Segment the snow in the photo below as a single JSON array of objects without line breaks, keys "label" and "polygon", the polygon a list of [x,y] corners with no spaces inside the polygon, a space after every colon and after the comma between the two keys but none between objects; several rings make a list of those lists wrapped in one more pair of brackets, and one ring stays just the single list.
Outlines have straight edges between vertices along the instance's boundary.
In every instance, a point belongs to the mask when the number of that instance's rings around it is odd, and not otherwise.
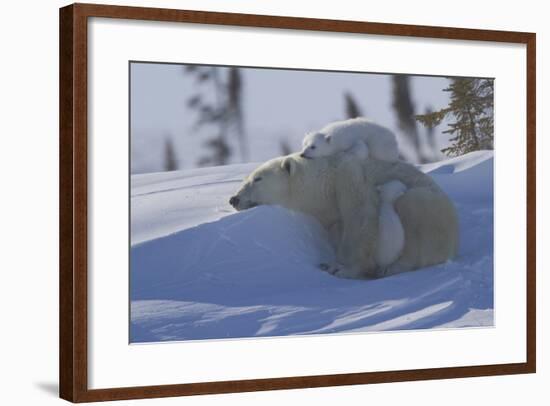
[{"label": "snow", "polygon": [[377,280],[351,280],[337,278],[319,270],[317,264],[330,260],[334,255],[324,230],[313,218],[275,206],[263,206],[237,213],[228,205],[228,199],[236,190],[241,180],[258,165],[244,164],[131,176],[131,275],[130,282],[131,318],[130,339],[132,343],[146,342],[295,335],[440,328],[485,327],[493,325],[493,151],[480,151],[455,158],[418,167],[431,175],[452,199],[458,210],[461,229],[461,246],[458,258],[445,264]]}]

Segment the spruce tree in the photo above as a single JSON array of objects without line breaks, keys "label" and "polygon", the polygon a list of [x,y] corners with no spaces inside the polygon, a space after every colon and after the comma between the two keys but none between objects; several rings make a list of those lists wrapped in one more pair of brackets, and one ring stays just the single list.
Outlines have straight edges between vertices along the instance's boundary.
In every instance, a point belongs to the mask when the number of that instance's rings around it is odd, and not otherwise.
[{"label": "spruce tree", "polygon": [[214,129],[215,133],[203,143],[211,153],[200,158],[197,164],[201,166],[218,165],[227,165],[232,154],[232,149],[230,145],[230,138],[234,137],[238,142],[242,162],[246,162],[249,156],[248,145],[244,124],[243,101],[243,79],[239,69],[234,67],[226,68],[192,65],[188,65],[184,68],[187,73],[194,75],[200,91],[186,100],[188,107],[196,111],[198,116],[195,128],[206,127]]},{"label": "spruce tree", "polygon": [[408,137],[414,147],[418,162],[425,163],[429,161],[422,151],[420,136],[418,132],[417,123],[415,119],[415,106],[413,101],[410,76],[406,75],[392,75],[393,100],[392,105],[395,111],[400,130]]},{"label": "spruce tree", "polygon": [[427,127],[432,128],[438,125],[447,117],[452,117],[453,121],[448,124],[448,129],[442,132],[452,135],[450,146],[440,150],[448,156],[459,156],[473,151],[489,149],[493,149],[493,135],[494,131],[493,116],[493,106],[494,84],[493,79],[457,78],[453,78],[448,88],[442,90],[450,93],[450,102],[448,106],[438,111],[416,116],[417,120]]},{"label": "spruce tree", "polygon": [[[427,143],[433,154],[434,160],[437,160],[438,155],[440,151],[438,150],[436,141],[435,136],[435,128],[432,126],[427,126],[426,129],[426,137]],[[427,106],[424,115],[428,115],[434,112],[431,106]]]},{"label": "spruce tree", "polygon": [[350,119],[359,117],[363,116],[363,114],[357,102],[351,93],[346,91],[344,94],[345,112],[346,118]]},{"label": "spruce tree", "polygon": [[172,171],[177,170],[178,165],[174,146],[171,138],[167,136],[165,140],[164,155],[164,171]]}]

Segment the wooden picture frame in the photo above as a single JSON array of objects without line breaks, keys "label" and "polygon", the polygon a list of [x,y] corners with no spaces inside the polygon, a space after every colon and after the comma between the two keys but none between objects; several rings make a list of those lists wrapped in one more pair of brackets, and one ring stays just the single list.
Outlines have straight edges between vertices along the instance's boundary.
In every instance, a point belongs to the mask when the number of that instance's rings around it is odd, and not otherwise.
[{"label": "wooden picture frame", "polygon": [[[60,273],[59,281],[60,285],[60,397],[73,402],[84,402],[253,391],[331,386],[513,374],[534,373],[536,369],[536,178],[535,144],[536,112],[535,33],[530,33],[346,21],[162,9],[83,4],[74,4],[60,9]],[[525,105],[527,117],[527,167],[523,169],[527,180],[527,247],[526,362],[522,363],[391,371],[258,379],[102,389],[89,389],[88,382],[88,177],[88,71],[88,21],[91,17],[223,25],[246,27],[272,28],[426,38],[513,43],[526,45],[527,96]]]}]

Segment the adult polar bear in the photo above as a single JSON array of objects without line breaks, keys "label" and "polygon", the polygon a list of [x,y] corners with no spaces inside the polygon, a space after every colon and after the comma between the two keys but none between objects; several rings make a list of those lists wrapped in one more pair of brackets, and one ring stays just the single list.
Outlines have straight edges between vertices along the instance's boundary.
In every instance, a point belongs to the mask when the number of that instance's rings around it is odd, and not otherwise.
[{"label": "adult polar bear", "polygon": [[[354,278],[369,278],[389,275],[442,263],[454,257],[457,253],[459,236],[457,215],[452,202],[432,179],[411,165],[403,162],[387,162],[372,158],[360,159],[347,151],[330,156],[317,158],[313,160],[300,157],[298,153],[273,159],[263,164],[245,178],[237,194],[230,199],[230,203],[239,211],[259,205],[278,205],[314,216],[330,233],[336,252],[337,263],[326,266],[327,270],[341,277]],[[402,222],[405,233],[405,245],[401,257],[387,269],[380,269],[375,259],[378,229],[379,199],[376,186],[395,179],[407,185],[407,191],[395,201],[395,208]]]}]

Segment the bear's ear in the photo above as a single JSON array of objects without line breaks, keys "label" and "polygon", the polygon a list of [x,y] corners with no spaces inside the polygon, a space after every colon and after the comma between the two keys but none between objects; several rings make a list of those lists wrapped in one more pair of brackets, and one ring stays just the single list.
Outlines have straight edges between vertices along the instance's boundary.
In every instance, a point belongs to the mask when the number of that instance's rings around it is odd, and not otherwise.
[{"label": "bear's ear", "polygon": [[282,163],[281,165],[283,169],[284,170],[290,175],[292,175],[294,171],[295,162],[294,161],[292,158],[285,158]]}]

